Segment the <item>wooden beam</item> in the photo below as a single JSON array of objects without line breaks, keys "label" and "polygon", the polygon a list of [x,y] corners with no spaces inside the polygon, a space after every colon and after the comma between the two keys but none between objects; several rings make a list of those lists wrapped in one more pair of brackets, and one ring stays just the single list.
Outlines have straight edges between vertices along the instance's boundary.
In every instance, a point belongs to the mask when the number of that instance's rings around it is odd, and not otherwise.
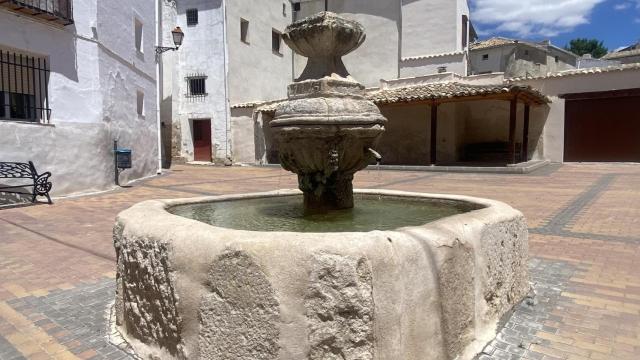
[{"label": "wooden beam", "polygon": [[529,160],[528,157],[529,132],[530,112],[530,108],[529,104],[525,104],[524,111],[524,123],[523,132],[522,153],[522,157],[523,157],[522,161],[525,162]]},{"label": "wooden beam", "polygon": [[508,161],[512,164],[516,164],[515,141],[516,128],[517,112],[517,107],[518,101],[516,96],[510,101],[510,108],[509,131],[508,154]]},{"label": "wooden beam", "polygon": [[437,132],[438,110],[438,104],[434,102],[431,106],[431,112],[430,123],[431,127],[430,136],[430,165],[436,165],[437,159],[437,153],[436,155],[437,147]]},{"label": "wooden beam", "polygon": [[558,97],[568,100],[580,100],[595,99],[625,97],[633,97],[640,96],[640,88],[631,88],[633,89],[613,90],[610,91],[592,92],[579,93],[563,94]]}]

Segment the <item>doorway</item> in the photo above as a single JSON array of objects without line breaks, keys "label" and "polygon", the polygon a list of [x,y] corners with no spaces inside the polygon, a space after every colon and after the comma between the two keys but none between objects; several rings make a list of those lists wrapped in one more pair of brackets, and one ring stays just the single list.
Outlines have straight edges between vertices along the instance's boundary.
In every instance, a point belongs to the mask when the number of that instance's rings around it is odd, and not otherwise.
[{"label": "doorway", "polygon": [[200,161],[211,162],[212,157],[211,128],[211,123],[210,119],[203,119],[201,120],[193,120],[193,133],[194,155],[194,161]]},{"label": "doorway", "polygon": [[630,89],[605,92],[576,94],[565,95],[565,130],[564,161],[569,162],[640,162],[640,142],[637,137],[640,132],[640,120],[638,116],[638,105],[640,101],[640,89]]}]

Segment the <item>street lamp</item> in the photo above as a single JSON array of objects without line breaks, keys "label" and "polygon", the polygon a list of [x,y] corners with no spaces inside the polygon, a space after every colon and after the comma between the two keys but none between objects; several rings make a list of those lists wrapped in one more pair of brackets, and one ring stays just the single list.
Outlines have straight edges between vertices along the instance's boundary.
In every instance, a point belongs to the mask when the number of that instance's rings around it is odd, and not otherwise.
[{"label": "street lamp", "polygon": [[161,54],[165,52],[170,50],[174,51],[179,49],[178,48],[182,45],[183,37],[184,39],[184,34],[181,29],[180,27],[176,27],[175,29],[171,31],[173,40],[175,47],[169,47],[157,46],[156,48],[156,52],[157,54]]}]

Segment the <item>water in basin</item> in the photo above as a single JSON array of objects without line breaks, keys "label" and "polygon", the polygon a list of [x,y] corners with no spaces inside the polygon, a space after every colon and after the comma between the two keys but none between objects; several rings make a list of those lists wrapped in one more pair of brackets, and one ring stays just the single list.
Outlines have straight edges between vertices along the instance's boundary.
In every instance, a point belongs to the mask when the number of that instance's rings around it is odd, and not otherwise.
[{"label": "water in basin", "polygon": [[356,205],[353,209],[335,210],[320,214],[305,214],[302,196],[285,196],[183,205],[173,207],[169,211],[174,214],[216,226],[240,230],[259,231],[308,232],[365,232],[375,230],[388,230],[411,226],[417,226],[443,218],[477,209],[477,205],[459,201],[441,200],[371,195],[356,195]]}]

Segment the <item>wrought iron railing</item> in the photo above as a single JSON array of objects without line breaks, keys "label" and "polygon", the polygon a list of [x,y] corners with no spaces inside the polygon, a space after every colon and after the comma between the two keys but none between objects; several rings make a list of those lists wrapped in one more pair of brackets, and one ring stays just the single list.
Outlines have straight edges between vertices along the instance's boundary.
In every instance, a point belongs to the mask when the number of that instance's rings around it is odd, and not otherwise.
[{"label": "wrought iron railing", "polygon": [[0,50],[0,120],[10,120],[49,123],[51,112],[48,93],[49,70],[46,58],[26,55],[13,52]]},{"label": "wrought iron railing", "polygon": [[64,25],[68,25],[74,22],[73,17],[72,0],[0,0],[0,6],[46,21]]}]

